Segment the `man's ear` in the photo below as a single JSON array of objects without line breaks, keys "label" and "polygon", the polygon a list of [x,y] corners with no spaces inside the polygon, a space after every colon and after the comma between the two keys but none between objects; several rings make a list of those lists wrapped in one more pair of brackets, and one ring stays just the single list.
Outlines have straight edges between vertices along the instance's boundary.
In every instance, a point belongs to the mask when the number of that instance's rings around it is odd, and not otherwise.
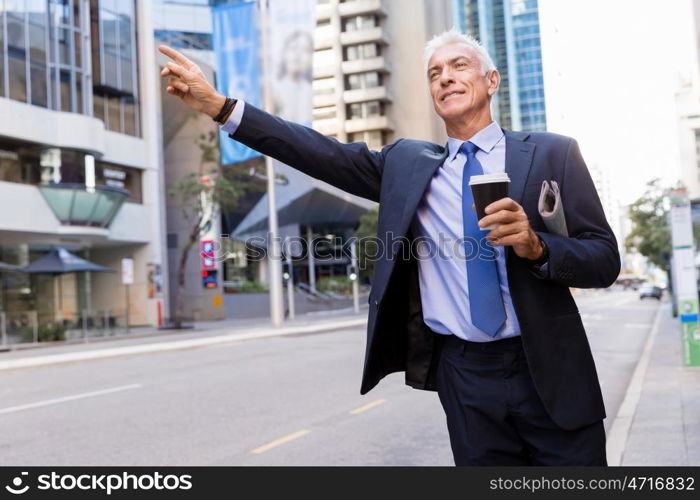
[{"label": "man's ear", "polygon": [[485,75],[489,83],[488,88],[488,92],[489,96],[493,96],[497,91],[499,87],[501,79],[500,74],[497,70],[491,70]]}]

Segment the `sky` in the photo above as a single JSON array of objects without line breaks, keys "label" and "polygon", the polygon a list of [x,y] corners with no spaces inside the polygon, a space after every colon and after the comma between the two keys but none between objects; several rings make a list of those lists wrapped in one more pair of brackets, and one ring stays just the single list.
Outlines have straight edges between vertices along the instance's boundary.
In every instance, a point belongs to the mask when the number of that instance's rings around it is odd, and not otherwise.
[{"label": "sky", "polygon": [[579,143],[584,158],[589,167],[596,164],[609,175],[613,190],[621,203],[628,204],[641,195],[646,181],[658,175],[670,183],[679,177],[678,121],[674,94],[684,80],[696,78],[698,73],[691,0],[539,0],[540,23],[548,131],[574,137]]}]

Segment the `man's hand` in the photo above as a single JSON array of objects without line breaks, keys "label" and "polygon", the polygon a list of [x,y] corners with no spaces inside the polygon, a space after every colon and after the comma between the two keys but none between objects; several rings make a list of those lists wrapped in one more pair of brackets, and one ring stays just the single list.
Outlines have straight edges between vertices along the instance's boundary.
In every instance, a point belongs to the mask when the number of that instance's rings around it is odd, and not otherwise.
[{"label": "man's hand", "polygon": [[494,246],[502,246],[511,245],[515,253],[520,257],[531,260],[536,260],[542,255],[543,250],[538,237],[531,228],[526,214],[521,206],[513,200],[507,197],[496,201],[487,206],[485,210],[487,215],[479,221],[479,228],[493,224],[499,224],[496,228],[490,231],[486,238]]},{"label": "man's hand", "polygon": [[185,104],[192,109],[206,114],[213,118],[219,114],[225,102],[226,98],[217,92],[207,80],[200,68],[185,56],[176,50],[164,45],[159,45],[159,51],[174,60],[168,62],[161,72],[161,77],[170,77],[166,89],[168,93],[180,97]]}]

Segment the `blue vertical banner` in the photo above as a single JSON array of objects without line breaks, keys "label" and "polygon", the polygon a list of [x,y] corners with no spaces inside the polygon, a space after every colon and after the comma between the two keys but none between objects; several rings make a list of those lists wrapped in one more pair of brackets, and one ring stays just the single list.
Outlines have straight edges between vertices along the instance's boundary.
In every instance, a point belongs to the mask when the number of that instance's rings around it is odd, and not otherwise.
[{"label": "blue vertical banner", "polygon": [[[223,5],[212,8],[213,45],[216,63],[216,86],[218,91],[224,95],[240,99],[259,107],[261,106],[259,51],[259,42],[257,26],[257,2],[251,1]],[[222,132],[220,137],[221,151],[221,161],[224,165],[244,161],[261,155],[259,153],[229,138],[227,134]]]}]

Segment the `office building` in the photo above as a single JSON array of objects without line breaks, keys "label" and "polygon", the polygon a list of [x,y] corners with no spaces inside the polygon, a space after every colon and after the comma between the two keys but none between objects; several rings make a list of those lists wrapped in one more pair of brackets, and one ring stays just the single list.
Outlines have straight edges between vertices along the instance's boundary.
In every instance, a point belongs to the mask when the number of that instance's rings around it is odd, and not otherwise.
[{"label": "office building", "polygon": [[121,276],[122,258],[134,259],[133,283],[130,287],[130,322],[134,325],[156,325],[168,315],[167,278],[162,272],[165,266],[164,195],[160,137],[159,103],[150,2],[145,0],[4,0],[0,17],[0,262],[23,266],[59,246],[89,260],[110,268],[116,272],[57,275],[3,274],[0,308],[8,314],[8,321],[27,321],[23,316],[37,310],[40,323],[62,322],[74,326],[85,310],[120,324],[126,311],[126,295]]},{"label": "office building", "polygon": [[495,118],[502,127],[513,130],[546,131],[546,122],[538,7],[538,0],[453,0],[455,23],[462,31],[475,37],[487,48],[502,78],[500,88],[492,102],[492,110]]}]

